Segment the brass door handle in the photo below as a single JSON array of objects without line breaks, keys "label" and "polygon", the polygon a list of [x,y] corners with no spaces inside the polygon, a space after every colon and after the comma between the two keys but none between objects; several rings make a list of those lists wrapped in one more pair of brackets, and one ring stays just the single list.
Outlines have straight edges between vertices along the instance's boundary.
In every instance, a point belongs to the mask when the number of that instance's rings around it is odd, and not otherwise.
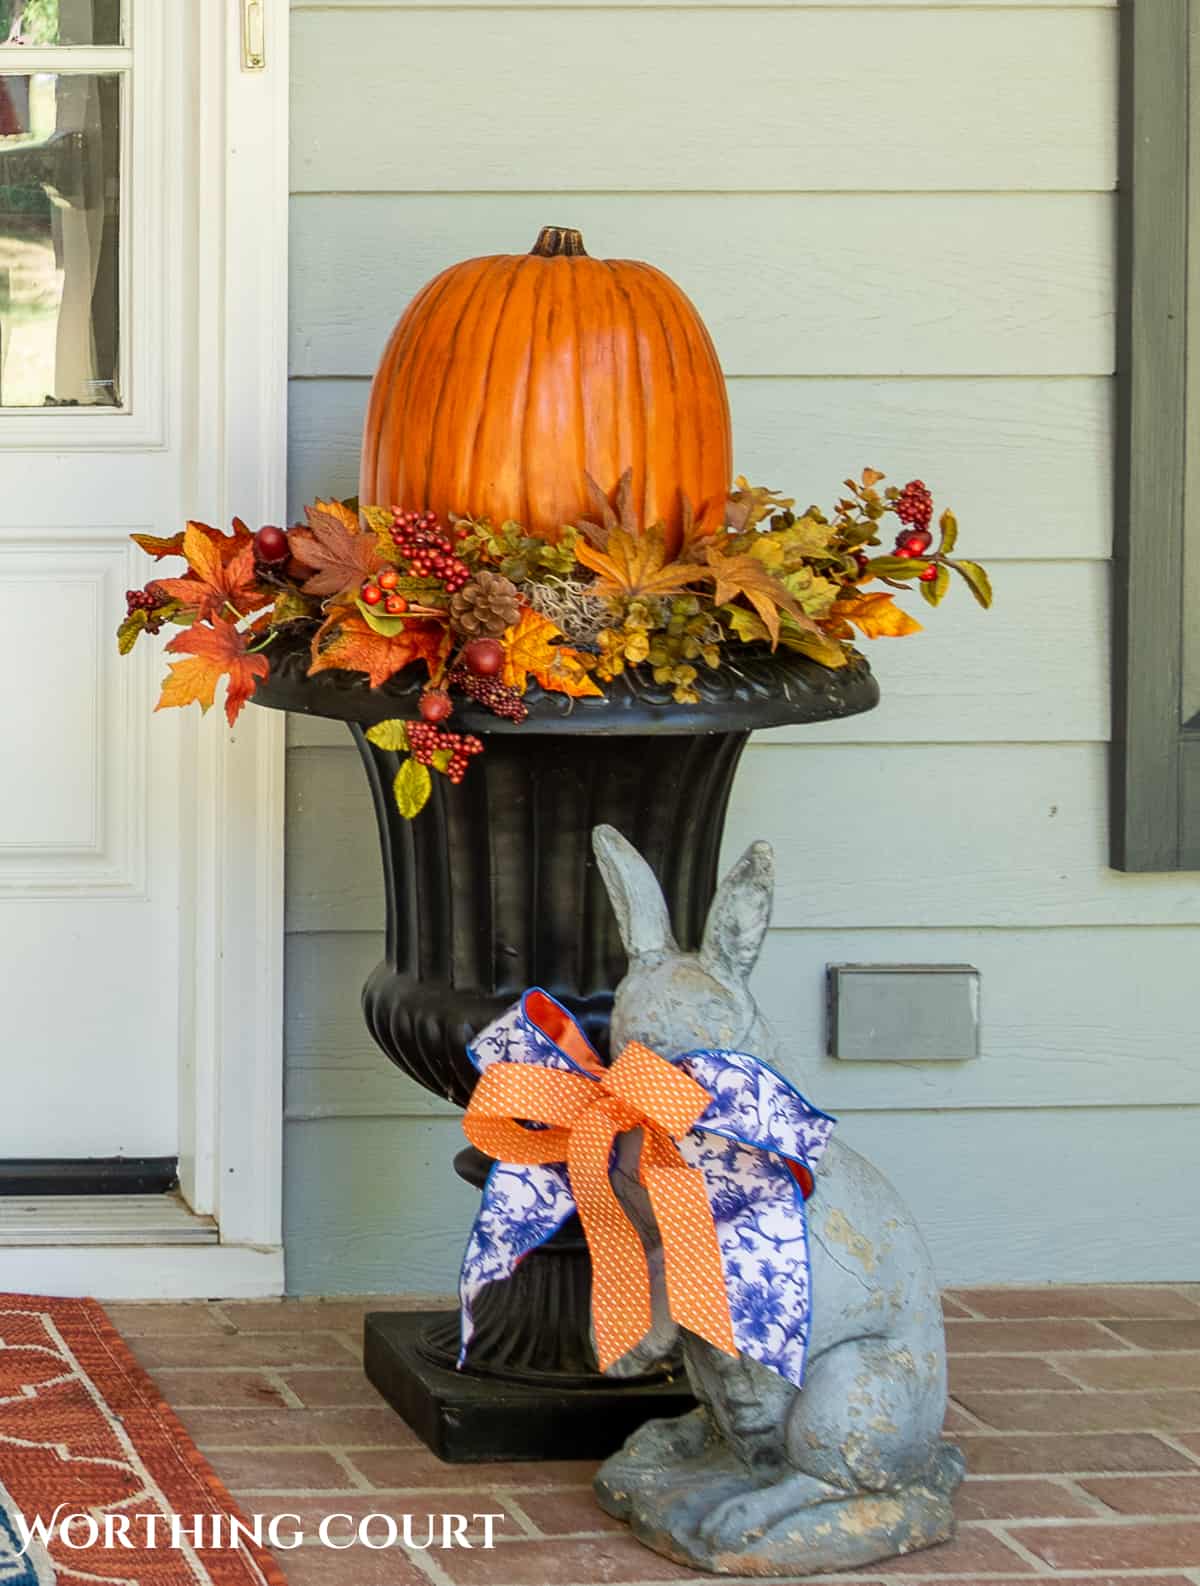
[{"label": "brass door handle", "polygon": [[242,22],[242,65],[244,71],[263,71],[266,65],[265,52],[265,18],[263,0],[241,0]]}]

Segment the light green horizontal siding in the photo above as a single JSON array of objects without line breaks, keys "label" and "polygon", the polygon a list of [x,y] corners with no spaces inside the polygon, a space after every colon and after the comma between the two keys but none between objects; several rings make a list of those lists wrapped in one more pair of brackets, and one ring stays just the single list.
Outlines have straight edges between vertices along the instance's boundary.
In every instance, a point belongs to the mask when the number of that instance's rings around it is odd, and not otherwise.
[{"label": "light green horizontal siding", "polygon": [[[1200,886],[1173,876],[1120,874],[1105,867],[1103,774],[1106,749],[1102,744],[775,744],[762,734],[746,752],[732,798],[725,853],[728,863],[754,837],[774,844],[778,873],[774,920],[777,928],[920,929],[930,926],[1200,925]],[[332,747],[291,750],[287,926],[294,931],[376,929],[382,924],[382,899],[368,794],[352,751]]]},{"label": "light green horizontal siding", "polygon": [[[896,937],[888,931],[832,930],[814,927],[772,931],[754,982],[778,1037],[780,1065],[798,1085],[836,1112],[883,1109],[905,1112],[949,1108],[1140,1106],[1150,1086],[1157,1105],[1200,1105],[1200,1065],[1195,1062],[1194,980],[1197,935],[1192,928],[928,928],[908,938],[918,960],[974,963],[983,977],[982,1057],[978,1062],[883,1065],[839,1062],[824,1055],[825,964],[893,960]],[[324,998],[288,997],[288,1119],[309,1120],[327,1117],[455,1115],[449,1104],[409,1080],[376,1049],[360,1016],[358,989],[383,954],[382,934],[368,931],[296,933],[289,938],[287,969],[290,986],[318,983],[328,988]],[[1128,996],[1127,966],[1132,957],[1140,965],[1141,997]]]},{"label": "light green horizontal siding", "polygon": [[[737,471],[754,480],[830,498],[853,460],[901,472],[917,458],[936,461],[938,494],[955,504],[973,553],[988,560],[1106,559],[1110,553],[1112,512],[1111,470],[1096,463],[1109,454],[1112,436],[1111,380],[1100,378],[1058,379],[1030,378],[945,379],[808,377],[783,379],[743,377],[729,382]],[[294,513],[321,493],[349,494],[356,488],[361,430],[369,386],[366,379],[293,379],[290,406],[290,497]]]},{"label": "light green horizontal siding", "polygon": [[[543,222],[578,225],[596,254],[648,258],[678,278],[706,317],[729,379],[738,471],[821,501],[862,464],[926,478],[960,513],[964,550],[992,564],[999,603],[984,616],[959,591],[919,638],[869,648],[884,691],[878,711],[853,721],[765,735],[749,752],[734,796],[727,855],[759,835],[776,845],[780,898],[756,983],[791,1072],[905,1190],[950,1281],[1184,1277],[1194,1250],[1195,1138],[1200,1102],[1191,982],[1200,956],[1200,890],[1188,876],[1120,876],[1106,868],[1117,17],[1113,4],[862,4],[476,3],[436,6],[329,0],[295,8],[290,474],[291,501],[353,491],[367,383],[386,334],[417,286],[457,257],[526,249]],[[344,729],[297,720],[289,733],[287,1028],[287,1232],[290,1284],[297,1290],[440,1288],[452,1281],[473,1199],[450,1172],[457,1122],[373,1049],[358,1008],[359,985],[381,951],[382,891],[369,796]],[[969,1065],[846,1065],[824,1057],[823,966],[841,962],[974,962],[983,973],[982,1059]]]},{"label": "light green horizontal siding", "polygon": [[[1200,1107],[1144,1109],[1140,1116],[1143,1140],[1154,1143],[1155,1159],[1122,1173],[1131,1148],[1127,1115],[1112,1108],[1069,1109],[850,1113],[839,1125],[846,1141],[870,1157],[902,1190],[932,1249],[945,1282],[994,1282],[998,1274],[1022,1282],[1078,1282],[1118,1276],[1162,1282],[1195,1273],[1194,1147]],[[291,1203],[306,1210],[289,1235],[289,1268],[294,1288],[309,1292],[444,1291],[454,1287],[474,1199],[451,1171],[450,1158],[461,1136],[454,1120],[339,1119],[289,1125]],[[1122,1229],[1136,1230],[1136,1245],[1121,1249]]]},{"label": "light green horizontal siding", "polygon": [[[333,11],[351,7],[357,10],[376,8],[396,11],[436,9],[438,3],[452,4],[459,9],[480,9],[506,11],[528,8],[543,10],[550,4],[557,10],[568,10],[579,7],[595,10],[664,9],[664,0],[291,0],[292,11]],[[834,0],[841,10],[852,11],[858,8],[916,10],[962,9],[976,7],[995,9],[1001,3],[1005,8],[1084,9],[1114,9],[1119,0]],[[828,9],[831,0],[666,0],[666,5],[696,9],[709,6],[725,9],[737,8],[791,10],[811,6]]]},{"label": "light green horizontal siding", "polygon": [[[585,190],[832,191],[1111,188],[1115,177],[1116,16],[1104,9],[923,9],[866,11],[840,8],[643,9],[616,16],[605,9],[466,9],[298,11],[293,21],[293,184],[298,191],[502,192]],[[344,106],[329,103],[340,84],[346,84]]]},{"label": "light green horizontal siding", "polygon": [[1111,193],[811,195],[564,195],[442,195],[296,196],[292,209],[292,372],[299,375],[369,375],[406,301],[448,260],[529,249],[544,223],[575,226],[598,255],[649,259],[672,275],[702,309],[727,376],[848,375],[1110,375],[1113,368],[1114,202]]}]

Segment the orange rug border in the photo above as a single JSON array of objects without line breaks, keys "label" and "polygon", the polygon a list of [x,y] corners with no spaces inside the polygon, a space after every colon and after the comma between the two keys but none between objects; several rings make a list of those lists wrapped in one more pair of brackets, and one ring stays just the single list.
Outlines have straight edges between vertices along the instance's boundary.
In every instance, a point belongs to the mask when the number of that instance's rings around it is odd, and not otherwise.
[{"label": "orange rug border", "polygon": [[[209,1464],[99,1302],[90,1298],[45,1297],[0,1292],[0,1308],[50,1314],[109,1413],[122,1424],[138,1455],[158,1483],[174,1514],[187,1515],[219,1511],[249,1524],[247,1515]],[[258,1586],[241,1553],[205,1549],[199,1554],[214,1586]],[[285,1575],[272,1553],[248,1540],[241,1545],[260,1571],[265,1586],[289,1586]],[[159,1439],[149,1436],[156,1428],[164,1435]],[[196,1493],[190,1507],[186,1494]]]}]

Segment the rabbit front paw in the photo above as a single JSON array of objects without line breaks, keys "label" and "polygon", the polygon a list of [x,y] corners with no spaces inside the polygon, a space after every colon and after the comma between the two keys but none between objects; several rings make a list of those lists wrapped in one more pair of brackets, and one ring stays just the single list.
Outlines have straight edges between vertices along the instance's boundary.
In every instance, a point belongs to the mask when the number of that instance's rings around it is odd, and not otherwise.
[{"label": "rabbit front paw", "polygon": [[796,1512],[826,1502],[845,1498],[845,1492],[800,1472],[793,1472],[775,1483],[731,1496],[715,1504],[697,1527],[698,1538],[710,1546],[733,1549],[744,1547],[761,1538],[764,1532]]}]

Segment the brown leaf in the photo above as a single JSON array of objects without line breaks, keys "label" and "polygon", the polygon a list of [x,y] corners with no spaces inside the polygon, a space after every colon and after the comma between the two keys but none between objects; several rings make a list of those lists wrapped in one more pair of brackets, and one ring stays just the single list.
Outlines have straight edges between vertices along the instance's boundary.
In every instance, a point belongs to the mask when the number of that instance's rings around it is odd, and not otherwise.
[{"label": "brown leaf", "polygon": [[724,554],[717,544],[706,545],[707,569],[715,584],[714,599],[718,606],[742,596],[748,601],[767,627],[773,646],[779,641],[780,614],[785,611],[799,627],[814,633],[818,631],[816,623],[804,613],[801,607],[779,580],[770,574],[758,558],[748,553]]},{"label": "brown leaf", "polygon": [[767,487],[751,487],[744,476],[738,476],[725,504],[725,523],[737,533],[756,527],[761,521],[777,512],[785,511],[794,506],[794,499],[785,497]]},{"label": "brown leaf", "polygon": [[244,636],[232,622],[216,616],[210,625],[199,621],[179,634],[166,645],[169,651],[186,654],[191,658],[171,664],[156,709],[185,705],[196,701],[205,712],[213,703],[216,684],[223,676],[228,679],[225,708],[228,721],[232,727],[245,703],[253,693],[258,679],[268,676],[269,662],[264,654],[247,654]]},{"label": "brown leaf", "polygon": [[309,529],[293,529],[289,537],[291,550],[298,560],[316,571],[302,586],[304,594],[334,597],[358,591],[364,580],[381,566],[383,561],[376,533],[361,528],[358,516],[341,502],[320,500],[306,510]]},{"label": "brown leaf", "polygon": [[[584,472],[585,486],[591,513],[594,521],[579,525],[585,532],[594,531],[596,536],[595,541],[602,549],[610,531],[623,525],[621,519],[607,495],[590,473]],[[632,469],[623,474],[617,488],[619,493],[622,484],[632,485]]]},{"label": "brown leaf", "polygon": [[696,549],[701,541],[709,538],[724,526],[725,502],[720,498],[711,499],[703,503],[699,514],[695,513],[687,493],[680,490],[681,512],[681,531],[680,556],[685,559]]},{"label": "brown leaf", "polygon": [[354,608],[335,607],[314,638],[309,676],[331,669],[346,669],[365,673],[374,689],[415,661],[424,660],[432,673],[440,666],[449,646],[449,632],[443,624],[419,619],[406,623],[402,632],[392,638],[374,632]]},{"label": "brown leaf", "polygon": [[575,544],[576,559],[597,574],[597,579],[589,591],[598,597],[633,598],[650,595],[668,595],[681,592],[691,583],[708,576],[708,569],[701,563],[667,560],[662,525],[653,525],[637,536],[622,528],[613,528],[608,535],[606,549],[602,551],[582,540]]},{"label": "brown leaf", "polygon": [[183,556],[184,532],[180,531],[170,537],[160,537],[148,534],[134,533],[130,537],[143,551],[157,559],[175,555]]}]

